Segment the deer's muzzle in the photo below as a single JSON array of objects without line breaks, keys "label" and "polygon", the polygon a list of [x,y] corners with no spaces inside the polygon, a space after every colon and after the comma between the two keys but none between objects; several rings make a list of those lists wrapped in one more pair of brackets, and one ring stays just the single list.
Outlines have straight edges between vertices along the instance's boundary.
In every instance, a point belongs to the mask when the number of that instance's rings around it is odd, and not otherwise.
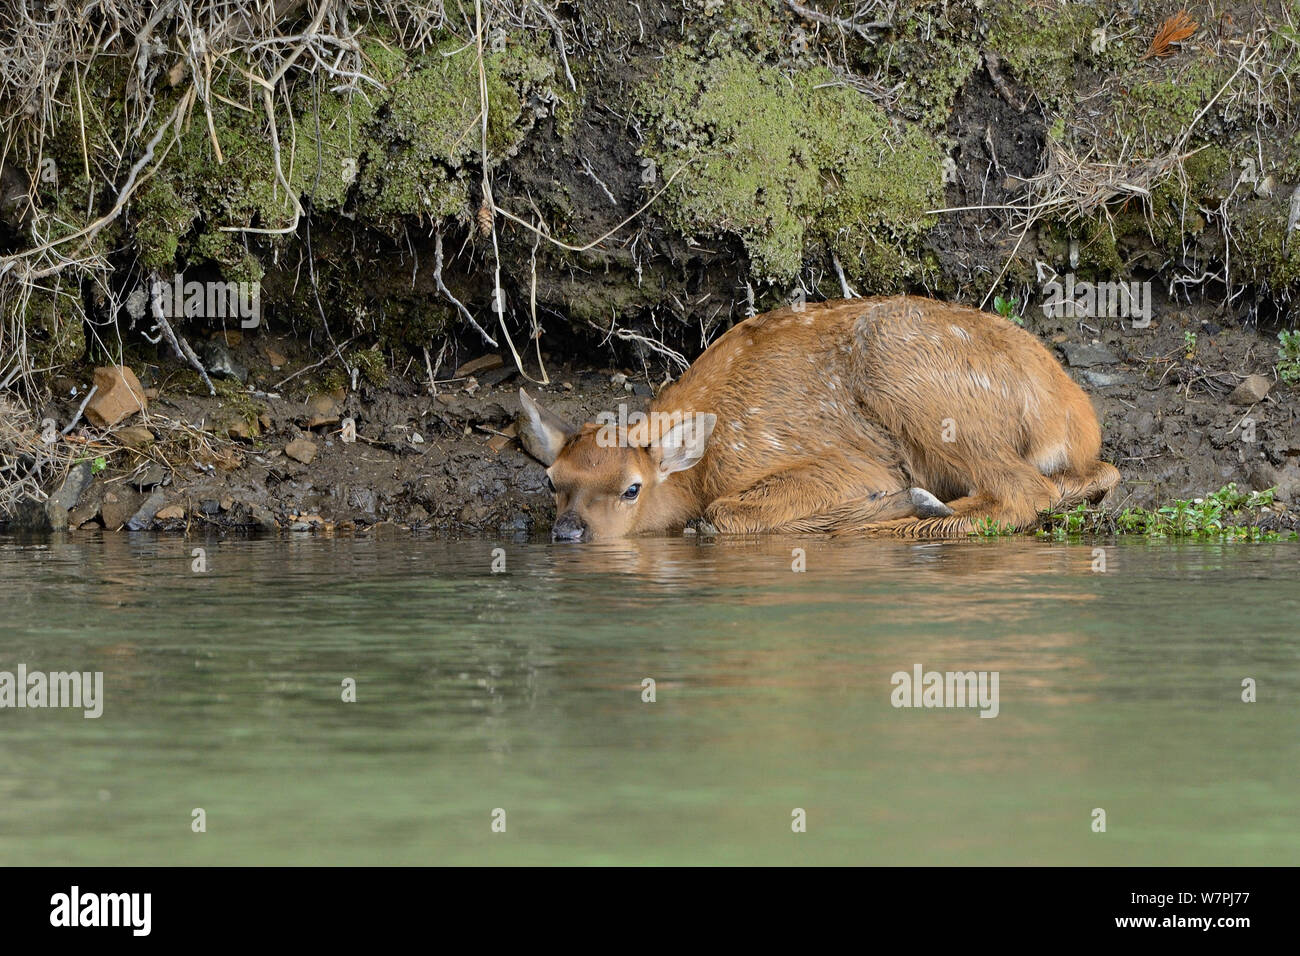
[{"label": "deer's muzzle", "polygon": [[560,515],[557,519],[552,529],[552,541],[581,541],[586,537],[587,529],[585,524],[575,511],[570,510]]}]

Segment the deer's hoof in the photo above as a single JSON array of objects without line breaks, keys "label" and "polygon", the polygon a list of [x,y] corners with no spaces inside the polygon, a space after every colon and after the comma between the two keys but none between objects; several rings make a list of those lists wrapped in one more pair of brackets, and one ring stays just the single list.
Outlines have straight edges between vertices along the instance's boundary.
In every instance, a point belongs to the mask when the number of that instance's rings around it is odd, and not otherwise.
[{"label": "deer's hoof", "polygon": [[702,516],[688,523],[686,529],[686,533],[696,533],[702,537],[717,537],[719,532],[715,525]]},{"label": "deer's hoof", "polygon": [[910,491],[910,499],[916,511],[916,517],[945,517],[953,514],[953,510],[946,505],[929,492],[919,487],[912,487]]}]

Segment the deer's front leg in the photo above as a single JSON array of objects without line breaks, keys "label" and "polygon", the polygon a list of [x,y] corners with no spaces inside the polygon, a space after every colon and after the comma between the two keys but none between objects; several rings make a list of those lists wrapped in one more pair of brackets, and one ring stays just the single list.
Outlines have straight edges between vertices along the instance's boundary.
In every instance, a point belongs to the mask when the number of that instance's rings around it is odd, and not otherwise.
[{"label": "deer's front leg", "polygon": [[908,517],[936,517],[951,514],[945,505],[924,489],[903,487],[900,478],[884,473],[846,475],[822,466],[807,466],[772,476],[741,492],[717,499],[705,509],[705,518],[721,533],[761,533],[766,532],[815,533],[859,529],[870,523]]}]

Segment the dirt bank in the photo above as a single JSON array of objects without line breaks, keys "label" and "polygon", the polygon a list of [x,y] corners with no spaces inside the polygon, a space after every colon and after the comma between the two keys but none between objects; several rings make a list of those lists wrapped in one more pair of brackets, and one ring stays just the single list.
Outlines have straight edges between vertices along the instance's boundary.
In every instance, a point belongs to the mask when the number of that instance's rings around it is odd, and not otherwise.
[{"label": "dirt bank", "polygon": [[[1126,476],[1110,503],[1121,510],[1204,496],[1228,483],[1277,493],[1241,520],[1293,528],[1300,454],[1296,423],[1300,344],[1293,304],[1300,287],[1300,24],[1289,2],[1159,5],[1124,2],[1054,5],[1028,0],[795,3],[790,0],[520,3],[474,3],[354,5],[346,11],[295,0],[253,6],[192,0],[184,17],[110,5],[90,19],[2,12],[0,120],[0,507],[12,527],[412,528],[449,532],[528,533],[550,521],[539,473],[508,435],[522,374],[553,383],[539,390],[573,419],[645,399],[736,320],[796,300],[907,292],[1000,308],[1054,346],[1103,413],[1107,454]],[[1043,315],[1048,280],[1069,275],[1082,284],[1149,284],[1150,325],[1103,310],[1078,319]],[[148,413],[105,428],[80,415],[96,367],[128,366],[149,398]],[[165,311],[154,281],[257,290],[259,311],[249,326],[205,306]],[[1277,335],[1295,335],[1288,360]]]},{"label": "dirt bank", "polygon": [[[105,448],[90,447],[79,472],[94,471],[94,451],[114,448],[74,502],[59,498],[65,522],[46,505],[31,504],[10,526],[193,531],[230,528],[375,532],[399,530],[508,535],[546,531],[554,510],[542,483],[542,470],[511,437],[521,383],[571,420],[590,419],[599,411],[643,407],[653,387],[633,369],[545,363],[552,385],[530,384],[494,352],[430,388],[426,370],[413,365],[406,375],[390,374],[385,384],[327,391],[300,371],[319,360],[291,339],[246,335],[224,353],[248,371],[248,385],[227,397],[209,398],[180,367],[144,366],[141,381],[153,396],[148,412],[98,434]],[[1216,323],[1209,311],[1165,308],[1157,308],[1148,329],[1113,321],[1094,333],[1094,321],[1043,317],[1038,309],[1028,312],[1027,325],[1054,347],[1075,378],[1091,393],[1104,422],[1105,455],[1120,467],[1124,479],[1105,504],[1111,509],[1160,506],[1173,499],[1199,497],[1232,481],[1244,489],[1277,489],[1272,507],[1260,509],[1243,519],[1276,530],[1300,528],[1300,394],[1272,381],[1271,354],[1255,330]],[[41,415],[64,421],[74,413],[78,398],[69,394],[41,409]],[[1268,379],[1268,393],[1257,402],[1238,392],[1252,373]],[[87,383],[61,379],[59,391],[84,393]],[[356,440],[344,441],[347,419],[352,419]]]}]

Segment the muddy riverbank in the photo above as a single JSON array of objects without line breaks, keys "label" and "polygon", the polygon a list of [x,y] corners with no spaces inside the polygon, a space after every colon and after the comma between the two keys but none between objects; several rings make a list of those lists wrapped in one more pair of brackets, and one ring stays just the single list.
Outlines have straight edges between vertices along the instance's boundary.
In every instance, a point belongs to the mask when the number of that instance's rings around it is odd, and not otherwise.
[{"label": "muddy riverbank", "polygon": [[[546,528],[551,509],[538,468],[511,437],[517,387],[526,383],[573,420],[645,401],[735,321],[794,301],[907,292],[997,309],[1038,334],[1093,397],[1104,422],[1105,454],[1125,476],[1106,506],[1119,510],[1203,497],[1228,484],[1273,493],[1236,520],[1288,531],[1300,506],[1300,338],[1293,303],[1300,284],[1300,24],[1290,3],[1189,4],[1188,11],[1125,2],[1053,5],[1028,0],[795,3],[790,0],[694,0],[686,4],[608,2],[325,5],[295,0],[253,6],[192,0],[187,17],[109,6],[89,20],[8,13],[0,49],[13,65],[0,79],[0,508],[8,528],[235,529],[523,534]],[[1054,276],[1069,282],[1144,289],[1151,321],[1091,306],[1078,317],[1042,312]],[[113,376],[83,410],[98,369],[127,367],[146,411],[95,417]],[[180,300],[188,286],[237,292],[240,314]]]},{"label": "muddy riverbank", "polygon": [[[299,371],[319,360],[292,339],[247,334],[221,348],[224,356],[247,371],[247,384],[210,398],[178,364],[142,367],[139,377],[150,398],[147,411],[100,433],[54,503],[32,504],[11,519],[11,527],[196,531],[243,528],[282,531],[424,532],[507,535],[545,531],[554,515],[540,465],[527,455],[513,436],[521,384],[571,420],[590,419],[599,411],[644,408],[655,385],[633,369],[546,362],[550,385],[529,382],[499,353],[480,355],[431,387],[425,368],[390,374],[384,384],[325,390]],[[1243,516],[1242,521],[1277,530],[1300,528],[1300,403],[1295,390],[1273,380],[1268,345],[1256,330],[1217,323],[1207,310],[1158,308],[1147,329],[1109,328],[1095,335],[1089,322],[1027,312],[1027,325],[1049,344],[1092,397],[1104,422],[1104,456],[1118,465],[1124,478],[1104,505],[1113,511],[1195,498],[1233,482],[1243,489],[1276,489],[1273,504]],[[67,421],[90,383],[65,377],[41,416]]]}]

